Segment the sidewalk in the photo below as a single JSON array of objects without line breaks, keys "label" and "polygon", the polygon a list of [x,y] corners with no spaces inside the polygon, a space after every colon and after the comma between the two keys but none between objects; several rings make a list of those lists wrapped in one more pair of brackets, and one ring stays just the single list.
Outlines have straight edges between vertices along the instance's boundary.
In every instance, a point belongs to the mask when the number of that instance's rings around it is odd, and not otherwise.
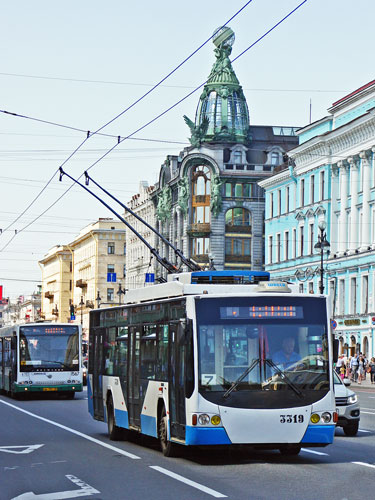
[{"label": "sidewalk", "polygon": [[366,374],[366,379],[359,384],[356,382],[351,381],[350,389],[355,390],[367,390],[374,391],[375,393],[375,384],[371,384],[370,375],[368,374]]}]

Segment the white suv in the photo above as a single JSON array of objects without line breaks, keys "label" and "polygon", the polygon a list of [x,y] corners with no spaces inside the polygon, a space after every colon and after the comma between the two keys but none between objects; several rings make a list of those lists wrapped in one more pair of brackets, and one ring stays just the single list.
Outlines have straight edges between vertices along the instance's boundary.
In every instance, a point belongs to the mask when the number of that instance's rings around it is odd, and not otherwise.
[{"label": "white suv", "polygon": [[353,391],[348,388],[350,384],[350,379],[344,379],[344,383],[335,371],[333,374],[336,405],[336,410],[338,414],[338,420],[337,425],[343,428],[344,433],[348,436],[353,436],[357,435],[359,426],[360,416],[360,409],[357,396]]}]

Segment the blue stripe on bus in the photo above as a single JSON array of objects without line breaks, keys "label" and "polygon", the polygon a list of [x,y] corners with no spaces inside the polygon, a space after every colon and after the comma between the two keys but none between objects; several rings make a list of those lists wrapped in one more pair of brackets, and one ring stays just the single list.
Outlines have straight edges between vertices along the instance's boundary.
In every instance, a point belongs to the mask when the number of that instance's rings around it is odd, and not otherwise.
[{"label": "blue stripe on bus", "polygon": [[144,434],[157,438],[157,422],[155,417],[147,415],[142,414],[140,415],[141,421],[141,432]]},{"label": "blue stripe on bus", "polygon": [[232,444],[224,428],[207,428],[186,426],[186,445],[227,445]]},{"label": "blue stripe on bus", "polygon": [[302,443],[314,443],[329,444],[333,442],[334,435],[335,431],[335,425],[309,425],[301,442]]},{"label": "blue stripe on bus", "polygon": [[128,413],[127,411],[115,409],[115,416],[116,424],[119,428],[120,427],[128,429],[129,428],[128,417]]},{"label": "blue stripe on bus", "polygon": [[92,390],[90,381],[90,377],[88,375],[87,380],[87,390],[88,406],[88,410],[92,417],[94,417],[93,398]]}]

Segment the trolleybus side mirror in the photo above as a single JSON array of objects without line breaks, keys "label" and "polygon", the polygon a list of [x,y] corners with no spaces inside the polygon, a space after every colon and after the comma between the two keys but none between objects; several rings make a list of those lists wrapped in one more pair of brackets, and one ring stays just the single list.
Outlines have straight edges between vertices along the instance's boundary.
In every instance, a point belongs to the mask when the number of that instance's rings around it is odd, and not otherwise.
[{"label": "trolleybus side mirror", "polygon": [[338,359],[339,345],[339,341],[338,339],[334,339],[333,342],[333,362],[336,363]]}]

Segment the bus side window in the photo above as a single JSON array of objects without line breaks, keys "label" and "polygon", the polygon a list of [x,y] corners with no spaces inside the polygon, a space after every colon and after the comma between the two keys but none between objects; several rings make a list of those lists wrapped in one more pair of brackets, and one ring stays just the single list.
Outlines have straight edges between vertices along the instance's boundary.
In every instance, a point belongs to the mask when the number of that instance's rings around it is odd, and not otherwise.
[{"label": "bus side window", "polygon": [[158,339],[157,346],[157,361],[158,363],[156,373],[156,379],[162,381],[168,381],[168,337],[169,325],[158,325],[157,334]]},{"label": "bus side window", "polygon": [[155,380],[156,364],[156,325],[145,325],[143,328],[143,334],[141,340],[141,378],[144,379]]},{"label": "bus side window", "polygon": [[117,335],[117,327],[111,327],[106,329],[106,334],[104,340],[104,354],[105,364],[104,369],[106,375],[113,375],[114,371],[115,346],[115,339]]}]

